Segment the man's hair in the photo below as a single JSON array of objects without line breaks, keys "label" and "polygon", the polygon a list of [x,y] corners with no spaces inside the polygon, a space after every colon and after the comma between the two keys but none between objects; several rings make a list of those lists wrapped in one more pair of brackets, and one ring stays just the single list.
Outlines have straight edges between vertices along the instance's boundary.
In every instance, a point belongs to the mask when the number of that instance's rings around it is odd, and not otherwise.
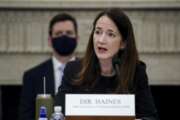
[{"label": "man's hair", "polygon": [[61,22],[69,20],[70,21],[73,23],[76,34],[78,33],[77,28],[78,30],[77,26],[77,22],[76,19],[72,16],[66,13],[61,13],[63,14],[58,14],[51,19],[49,26],[49,35],[52,36],[52,31],[53,27],[57,22]]}]

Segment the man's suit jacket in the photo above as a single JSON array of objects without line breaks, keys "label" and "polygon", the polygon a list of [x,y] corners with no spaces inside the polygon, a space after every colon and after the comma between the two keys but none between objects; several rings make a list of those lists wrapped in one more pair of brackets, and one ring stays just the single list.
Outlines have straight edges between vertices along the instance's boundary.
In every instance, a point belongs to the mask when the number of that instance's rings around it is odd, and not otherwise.
[{"label": "man's suit jacket", "polygon": [[46,93],[51,94],[54,98],[55,91],[55,87],[54,73],[52,59],[49,59],[41,64],[25,72],[23,76],[23,82],[21,98],[19,110],[19,120],[34,120],[35,118],[35,105],[36,95],[39,94],[43,93],[43,77],[46,77]]}]

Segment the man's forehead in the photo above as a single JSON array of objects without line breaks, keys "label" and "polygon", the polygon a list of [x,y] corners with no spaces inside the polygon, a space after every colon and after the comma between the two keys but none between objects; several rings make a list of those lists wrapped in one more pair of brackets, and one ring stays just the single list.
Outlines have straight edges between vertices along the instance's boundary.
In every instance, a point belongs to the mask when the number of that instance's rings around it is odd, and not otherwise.
[{"label": "man's forehead", "polygon": [[61,21],[54,24],[53,28],[54,30],[58,29],[67,30],[74,30],[75,29],[74,26],[73,22],[69,20],[65,20],[67,21]]}]

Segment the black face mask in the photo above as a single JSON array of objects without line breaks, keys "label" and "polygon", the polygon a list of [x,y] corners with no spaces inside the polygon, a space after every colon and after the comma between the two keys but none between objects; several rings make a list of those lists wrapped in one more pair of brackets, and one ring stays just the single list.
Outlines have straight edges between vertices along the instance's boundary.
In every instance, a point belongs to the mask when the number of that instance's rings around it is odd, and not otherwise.
[{"label": "black face mask", "polygon": [[54,38],[52,38],[52,45],[56,52],[61,55],[63,56],[67,56],[73,53],[77,45],[77,41],[76,38],[73,38],[66,35],[62,35],[62,36]]}]

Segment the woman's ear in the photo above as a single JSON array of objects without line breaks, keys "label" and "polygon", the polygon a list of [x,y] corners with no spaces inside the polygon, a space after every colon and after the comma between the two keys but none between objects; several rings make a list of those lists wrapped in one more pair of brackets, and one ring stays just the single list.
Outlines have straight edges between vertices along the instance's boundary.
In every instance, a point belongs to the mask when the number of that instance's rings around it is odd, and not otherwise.
[{"label": "woman's ear", "polygon": [[125,41],[121,41],[120,45],[120,49],[125,49],[126,47],[126,42]]}]

